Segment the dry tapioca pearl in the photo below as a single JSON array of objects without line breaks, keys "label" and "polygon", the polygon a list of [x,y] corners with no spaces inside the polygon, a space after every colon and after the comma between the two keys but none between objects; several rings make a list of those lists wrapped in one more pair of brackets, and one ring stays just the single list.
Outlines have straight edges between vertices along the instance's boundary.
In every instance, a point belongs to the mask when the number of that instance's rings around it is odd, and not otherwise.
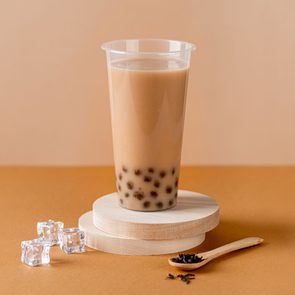
[{"label": "dry tapioca pearl", "polygon": [[172,171],[172,175],[176,174],[175,173],[175,168],[173,168]]},{"label": "dry tapioca pearl", "polygon": [[163,178],[166,176],[166,172],[165,171],[161,171],[160,173],[160,177]]},{"label": "dry tapioca pearl", "polygon": [[119,180],[122,180],[122,174],[120,172],[118,176]]},{"label": "dry tapioca pearl", "polygon": [[130,181],[128,181],[127,184],[128,189],[132,190],[134,186],[132,182]]},{"label": "dry tapioca pearl", "polygon": [[151,191],[150,194],[152,197],[157,197],[158,195],[159,194],[155,191]]},{"label": "dry tapioca pearl", "polygon": [[139,200],[142,200],[144,198],[144,194],[141,192],[135,191],[137,192],[134,192],[133,196]]},{"label": "dry tapioca pearl", "polygon": [[168,186],[166,187],[166,191],[169,195],[172,191],[172,187],[171,186]]},{"label": "dry tapioca pearl", "polygon": [[176,188],[178,185],[178,178],[176,178],[175,185]]},{"label": "dry tapioca pearl", "polygon": [[121,187],[122,186],[118,185],[118,190],[121,191]]},{"label": "dry tapioca pearl", "polygon": [[128,198],[129,197],[129,193],[125,193],[125,197]]},{"label": "dry tapioca pearl", "polygon": [[134,174],[137,175],[141,175],[141,170],[140,169],[136,169],[135,171],[134,169]]},{"label": "dry tapioca pearl", "polygon": [[124,165],[122,168],[123,172],[126,172],[124,173],[128,172],[128,170]]},{"label": "dry tapioca pearl", "polygon": [[144,179],[145,182],[149,182],[153,179],[149,176],[145,176]]},{"label": "dry tapioca pearl", "polygon": [[143,203],[144,208],[148,208],[150,206],[150,202],[148,201],[147,201]]},{"label": "dry tapioca pearl", "polygon": [[160,182],[156,180],[154,183],[154,186],[157,188],[161,187],[160,186]]},{"label": "dry tapioca pearl", "polygon": [[162,208],[163,207],[163,203],[162,202],[158,202],[157,204],[156,202],[156,206],[159,208]]},{"label": "dry tapioca pearl", "polygon": [[170,200],[169,202],[169,206],[173,205],[174,204],[174,200]]},{"label": "dry tapioca pearl", "polygon": [[154,173],[154,169],[152,168],[148,168],[148,172],[150,173]]}]

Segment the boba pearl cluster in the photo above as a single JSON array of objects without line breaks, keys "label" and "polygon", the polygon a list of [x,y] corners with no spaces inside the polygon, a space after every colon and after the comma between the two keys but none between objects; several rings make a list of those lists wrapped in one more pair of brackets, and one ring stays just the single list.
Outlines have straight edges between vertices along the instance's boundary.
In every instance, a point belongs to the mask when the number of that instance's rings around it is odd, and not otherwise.
[{"label": "boba pearl cluster", "polygon": [[117,188],[120,198],[120,202],[123,207],[129,203],[139,202],[137,208],[141,208],[142,211],[148,211],[166,209],[172,207],[176,204],[178,183],[179,174],[175,167],[171,167],[171,169],[156,169],[152,167],[149,167],[145,169],[131,169],[124,165],[117,170],[116,177]]}]

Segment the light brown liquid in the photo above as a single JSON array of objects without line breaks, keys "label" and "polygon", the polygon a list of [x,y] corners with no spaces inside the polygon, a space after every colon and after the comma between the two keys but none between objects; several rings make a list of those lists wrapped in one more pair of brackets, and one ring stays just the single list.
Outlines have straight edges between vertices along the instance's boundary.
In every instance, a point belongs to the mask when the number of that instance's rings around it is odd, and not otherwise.
[{"label": "light brown liquid", "polygon": [[121,206],[134,210],[147,211],[153,211],[166,209],[172,207],[176,204],[184,118],[185,112],[185,101],[188,70],[182,63],[174,59],[130,59],[113,63],[109,70],[113,140],[115,165],[116,169],[117,185]]}]

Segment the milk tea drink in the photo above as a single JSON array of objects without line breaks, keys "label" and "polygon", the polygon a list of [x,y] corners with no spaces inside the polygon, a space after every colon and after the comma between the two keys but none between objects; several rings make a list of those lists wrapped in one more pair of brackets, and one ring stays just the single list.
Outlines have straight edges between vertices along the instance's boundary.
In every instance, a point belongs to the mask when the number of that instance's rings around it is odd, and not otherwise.
[{"label": "milk tea drink", "polygon": [[188,72],[188,66],[181,60],[173,57],[141,56],[139,57],[130,57],[119,59],[109,63],[108,67],[110,98],[114,157],[116,176],[116,184],[121,206],[129,209],[141,211],[155,211],[167,209],[176,205],[182,142],[183,129],[185,110],[185,102]]}]

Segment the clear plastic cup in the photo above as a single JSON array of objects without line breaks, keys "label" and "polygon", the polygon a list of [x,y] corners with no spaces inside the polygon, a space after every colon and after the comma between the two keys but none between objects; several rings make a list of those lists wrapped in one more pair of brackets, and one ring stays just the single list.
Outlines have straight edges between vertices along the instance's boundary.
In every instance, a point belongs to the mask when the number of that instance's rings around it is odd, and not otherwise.
[{"label": "clear plastic cup", "polygon": [[179,177],[182,141],[185,110],[186,92],[191,52],[196,48],[193,44],[181,41],[154,39],[143,39],[139,40],[121,40],[104,43],[101,48],[106,51],[107,61],[112,124],[113,146],[118,198],[121,206],[128,209],[142,211],[157,211],[167,209],[175,206],[177,201],[177,193]]}]

